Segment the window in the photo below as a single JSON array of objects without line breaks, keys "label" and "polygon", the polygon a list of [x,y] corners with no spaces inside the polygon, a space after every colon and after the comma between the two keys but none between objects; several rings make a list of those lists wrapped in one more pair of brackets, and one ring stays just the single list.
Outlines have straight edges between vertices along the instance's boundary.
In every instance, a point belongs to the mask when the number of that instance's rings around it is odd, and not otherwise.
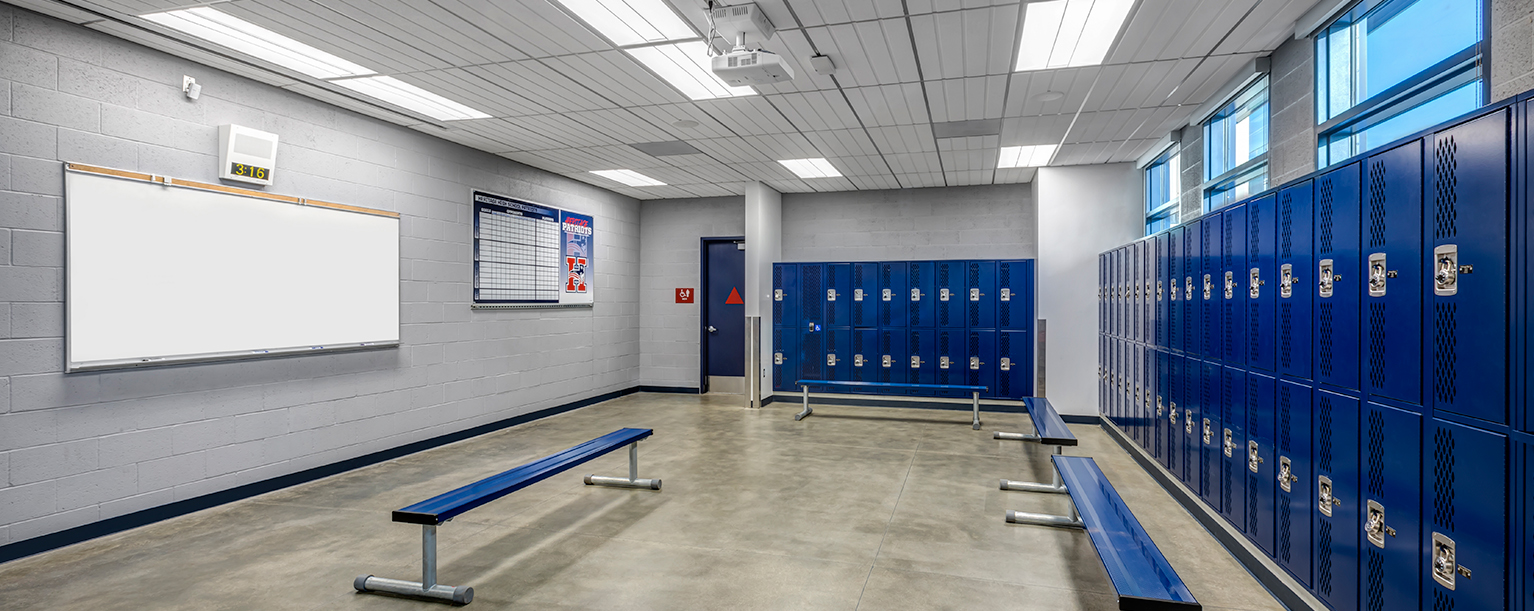
[{"label": "window", "polygon": [[1316,35],[1316,88],[1317,120],[1321,126],[1317,147],[1319,167],[1324,167],[1483,106],[1487,97],[1481,65],[1484,48],[1485,0],[1385,0],[1374,2],[1366,1],[1345,13]]},{"label": "window", "polygon": [[1205,182],[1203,186],[1204,210],[1208,212],[1265,189],[1267,185],[1268,133],[1269,111],[1267,78],[1263,77],[1242,90],[1227,104],[1204,122],[1204,147]]},{"label": "window", "polygon": [[1145,168],[1145,206],[1146,220],[1145,227],[1146,235],[1150,235],[1168,228],[1178,223],[1180,214],[1180,165],[1178,148],[1173,146]]}]

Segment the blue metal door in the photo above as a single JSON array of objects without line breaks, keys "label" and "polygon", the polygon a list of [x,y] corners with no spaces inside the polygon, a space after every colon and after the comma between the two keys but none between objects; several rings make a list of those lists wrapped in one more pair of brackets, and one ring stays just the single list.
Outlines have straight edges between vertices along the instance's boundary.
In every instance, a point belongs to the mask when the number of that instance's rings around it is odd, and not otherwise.
[{"label": "blue metal door", "polygon": [[708,262],[705,294],[701,297],[707,300],[706,320],[702,321],[706,332],[706,376],[744,376],[745,318],[745,303],[740,297],[745,287],[745,252],[734,242],[706,241]]},{"label": "blue metal door", "polygon": [[1355,611],[1358,607],[1358,593],[1361,521],[1363,502],[1359,487],[1359,399],[1316,388],[1314,392],[1314,449],[1316,509],[1315,522],[1314,593],[1335,611]]},{"label": "blue metal door", "polygon": [[1313,181],[1306,181],[1301,184],[1283,189],[1278,194],[1277,215],[1278,219],[1277,272],[1278,319],[1277,350],[1278,371],[1284,376],[1305,380],[1312,379],[1312,305],[1315,292],[1310,281],[1314,268],[1312,264]]},{"label": "blue metal door", "polygon": [[879,382],[878,376],[880,357],[878,346],[878,337],[879,331],[875,329],[853,329],[851,333],[851,360],[850,377],[851,381],[866,382]]},{"label": "blue metal door", "polygon": [[1147,423],[1148,435],[1151,445],[1151,453],[1162,466],[1167,465],[1167,454],[1166,425],[1172,387],[1172,355],[1164,350],[1158,350],[1155,357],[1156,363],[1156,376],[1157,380],[1154,410]]},{"label": "blue metal door", "polygon": [[1272,558],[1275,552],[1275,496],[1278,462],[1274,453],[1274,397],[1276,390],[1275,378],[1249,371],[1246,377],[1247,387],[1246,405],[1247,413],[1246,516],[1246,535]]},{"label": "blue metal door", "polygon": [[879,263],[852,263],[852,293],[849,305],[852,326],[860,328],[878,327],[877,309],[879,290],[878,278]]},{"label": "blue metal door", "polygon": [[1204,501],[1217,512],[1221,512],[1224,497],[1221,473],[1223,465],[1222,445],[1223,417],[1221,399],[1222,368],[1216,362],[1204,361],[1201,365],[1201,373],[1198,380],[1200,391],[1200,417],[1197,429],[1199,449],[1199,490]]},{"label": "blue metal door", "polygon": [[1140,281],[1144,263],[1141,256],[1143,242],[1131,243],[1126,248],[1130,263],[1126,281],[1129,298],[1129,325],[1126,335],[1128,339],[1137,342],[1143,341],[1141,333],[1143,326],[1143,298]]},{"label": "blue metal door", "polygon": [[825,345],[824,350],[825,357],[823,374],[825,379],[839,381],[852,381],[853,353],[852,330],[848,328],[828,328],[822,333]]},{"label": "blue metal door", "polygon": [[[907,356],[904,362],[908,369],[907,376],[907,382],[917,384],[935,384],[937,366],[935,332],[929,329],[908,329],[907,334]],[[929,396],[932,392],[924,389],[917,389],[909,392],[909,394],[921,396]]]},{"label": "blue metal door", "polygon": [[879,360],[877,364],[879,371],[877,381],[887,383],[908,383],[909,373],[909,356],[906,350],[906,331],[902,329],[879,329],[878,335]]},{"label": "blue metal door", "polygon": [[1508,231],[1508,113],[1504,109],[1434,135],[1429,190],[1432,203],[1427,215],[1428,246],[1432,306],[1430,327],[1431,349],[1430,399],[1437,410],[1457,413],[1500,424],[1508,424],[1507,393]]},{"label": "blue metal door", "polygon": [[798,362],[799,358],[798,343],[800,332],[799,327],[773,326],[772,333],[774,350],[772,363],[773,387],[775,391],[796,391],[801,390],[793,384],[798,378]]},{"label": "blue metal door", "polygon": [[1244,365],[1246,361],[1246,350],[1247,337],[1251,332],[1247,325],[1248,283],[1247,251],[1249,242],[1247,238],[1247,205],[1236,205],[1224,209],[1221,216],[1222,224],[1222,256],[1221,277],[1218,282],[1221,290],[1220,335],[1222,341],[1221,358],[1228,365]]},{"label": "blue metal door", "polygon": [[1154,289],[1155,267],[1154,247],[1156,243],[1152,240],[1141,240],[1137,245],[1142,263],[1140,273],[1136,280],[1140,284],[1141,304],[1141,328],[1139,332],[1139,341],[1148,344],[1153,344],[1155,340],[1155,293]]},{"label": "blue metal door", "polygon": [[967,379],[968,363],[967,358],[968,334],[965,330],[949,329],[939,329],[936,335],[936,347],[934,353],[934,369],[935,383],[947,385],[964,385]]},{"label": "blue metal door", "polygon": [[829,327],[851,327],[853,323],[851,314],[853,269],[851,264],[843,263],[825,264],[825,288],[823,292],[824,299],[825,325]]},{"label": "blue metal door", "polygon": [[773,268],[773,294],[772,299],[773,325],[798,329],[800,320],[798,306],[800,299],[798,292],[798,264],[788,263],[776,263]]},{"label": "blue metal door", "polygon": [[1169,383],[1167,396],[1168,400],[1166,416],[1163,421],[1165,432],[1164,438],[1165,450],[1162,463],[1174,477],[1182,478],[1183,439],[1182,426],[1182,415],[1184,376],[1184,357],[1173,353],[1168,360],[1170,371],[1166,379]]},{"label": "blue metal door", "polygon": [[1233,367],[1222,367],[1220,387],[1223,423],[1222,437],[1220,441],[1222,461],[1220,474],[1222,499],[1219,513],[1238,530],[1244,532],[1248,519],[1246,511],[1246,475],[1248,467],[1247,437],[1245,431],[1247,417],[1246,402],[1247,387],[1245,370]]},{"label": "blue metal door", "polygon": [[1203,261],[1202,246],[1202,220],[1196,220],[1187,224],[1183,236],[1182,261],[1179,266],[1182,277],[1182,298],[1183,350],[1191,356],[1202,355],[1202,336],[1200,322],[1202,311],[1202,265]]},{"label": "blue metal door", "polygon": [[1138,444],[1148,452],[1152,451],[1152,439],[1149,433],[1149,428],[1153,422],[1156,401],[1157,383],[1157,352],[1154,348],[1147,346],[1141,346],[1141,354],[1142,378],[1144,382],[1144,393],[1141,401],[1132,417],[1131,426]]},{"label": "blue metal door", "polygon": [[1367,284],[1364,290],[1364,390],[1370,394],[1415,404],[1421,404],[1421,343],[1423,290],[1421,270],[1422,254],[1422,141],[1417,140],[1371,156],[1367,161],[1366,210],[1363,217],[1365,249],[1362,273]]},{"label": "blue metal door", "polygon": [[811,323],[824,326],[826,322],[826,291],[829,286],[826,276],[826,265],[818,263],[800,263],[799,268],[799,315],[801,323]]},{"label": "blue metal door", "polygon": [[1312,483],[1314,479],[1312,467],[1311,421],[1312,397],[1310,387],[1282,379],[1277,385],[1276,406],[1275,452],[1278,462],[1276,470],[1275,529],[1275,559],[1292,575],[1308,588],[1313,583],[1312,566]]},{"label": "blue metal door", "polygon": [[1433,418],[1430,434],[1429,455],[1425,457],[1422,485],[1425,515],[1432,518],[1422,534],[1419,561],[1423,567],[1423,608],[1431,601],[1434,609],[1506,609],[1506,581],[1508,525],[1507,466],[1508,468],[1507,436]]},{"label": "blue metal door", "polygon": [[906,295],[908,314],[908,326],[912,328],[930,328],[935,326],[936,316],[935,265],[931,262],[906,262],[909,289]]},{"label": "blue metal door", "polygon": [[936,295],[935,307],[938,327],[952,329],[966,327],[966,313],[968,301],[965,285],[969,262],[948,260],[934,262],[936,278],[934,284]]},{"label": "blue metal door", "polygon": [[1183,306],[1183,294],[1182,283],[1184,264],[1184,242],[1185,226],[1179,226],[1172,229],[1169,233],[1167,278],[1168,284],[1169,343],[1171,349],[1175,352],[1184,351],[1184,338],[1185,312]]},{"label": "blue metal door", "polygon": [[878,264],[879,273],[878,284],[879,288],[878,303],[878,326],[886,328],[907,326],[907,305],[909,298],[907,276],[907,268],[904,262],[884,262]]},{"label": "blue metal door", "polygon": [[966,323],[969,328],[978,329],[996,329],[996,317],[998,300],[997,283],[998,263],[994,261],[968,261],[965,267],[965,285]]},{"label": "blue metal door", "polygon": [[1247,270],[1243,284],[1247,291],[1247,349],[1246,362],[1248,367],[1270,372],[1277,372],[1275,360],[1276,308],[1278,291],[1276,257],[1277,229],[1276,198],[1270,195],[1252,200],[1246,205],[1247,235]]},{"label": "blue metal door", "polygon": [[998,265],[998,283],[996,309],[997,324],[1000,329],[1011,330],[1027,330],[1032,328],[1033,284],[1033,260],[1019,260],[1017,261],[1001,261]]},{"label": "blue metal door", "polygon": [[801,324],[799,340],[799,378],[807,380],[827,380],[826,373],[824,366],[826,357],[826,331],[824,326],[813,322],[806,321]]},{"label": "blue metal door", "polygon": [[1360,584],[1361,608],[1368,610],[1418,609],[1421,570],[1427,565],[1419,556],[1421,545],[1421,416],[1372,402],[1365,405],[1361,442],[1364,500],[1362,509],[1363,531]]},{"label": "blue metal door", "polygon": [[1171,332],[1169,281],[1170,277],[1170,255],[1169,246],[1171,242],[1170,233],[1160,233],[1155,238],[1155,247],[1156,274],[1153,279],[1155,286],[1155,317],[1156,321],[1154,345],[1164,349],[1170,348]]},{"label": "blue metal door", "polygon": [[1202,372],[1202,363],[1193,357],[1184,357],[1180,363],[1182,379],[1179,385],[1180,395],[1179,403],[1182,409],[1177,425],[1181,455],[1179,459],[1180,479],[1196,494],[1201,494],[1199,469],[1201,449],[1200,433],[1201,417],[1201,385],[1198,380]]},{"label": "blue metal door", "polygon": [[1316,296],[1315,307],[1313,366],[1316,383],[1324,386],[1356,392],[1359,388],[1359,310],[1365,284],[1360,257],[1360,174],[1362,163],[1356,162],[1316,178],[1315,211],[1315,281],[1310,284]]},{"label": "blue metal door", "polygon": [[1031,344],[1031,334],[1025,331],[1001,331],[997,337],[996,395],[1001,398],[1018,399],[1031,396],[1033,392],[1033,368]]},{"label": "blue metal door", "polygon": [[966,371],[962,384],[980,386],[985,386],[988,390],[982,395],[986,397],[1005,398],[1005,395],[998,386],[998,373],[1000,365],[997,350],[997,331],[971,329],[966,334],[964,359],[961,365]]},{"label": "blue metal door", "polygon": [[1220,306],[1223,302],[1221,273],[1223,262],[1223,213],[1215,212],[1205,215],[1200,226],[1200,245],[1202,257],[1202,270],[1198,282],[1197,296],[1199,305],[1200,352],[1208,361],[1221,359],[1221,348],[1219,316]]}]

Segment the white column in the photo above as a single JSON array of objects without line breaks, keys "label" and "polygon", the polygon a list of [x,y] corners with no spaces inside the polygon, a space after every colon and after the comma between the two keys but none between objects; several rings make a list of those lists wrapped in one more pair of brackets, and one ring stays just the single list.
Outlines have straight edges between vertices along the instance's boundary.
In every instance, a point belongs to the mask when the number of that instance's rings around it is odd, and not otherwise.
[{"label": "white column", "polygon": [[762,182],[748,184],[745,191],[745,226],[746,248],[745,281],[745,316],[761,316],[761,370],[756,373],[761,378],[762,397],[770,396],[773,382],[771,377],[772,281],[772,264],[781,260],[782,245],[781,226],[781,194]]}]

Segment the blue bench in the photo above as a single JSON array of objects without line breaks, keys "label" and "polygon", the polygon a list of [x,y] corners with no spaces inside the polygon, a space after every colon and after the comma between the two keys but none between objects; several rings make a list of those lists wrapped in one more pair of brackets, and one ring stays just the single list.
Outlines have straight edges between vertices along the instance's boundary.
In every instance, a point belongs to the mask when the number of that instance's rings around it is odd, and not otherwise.
[{"label": "blue bench", "polygon": [[[993,439],[1029,441],[1055,446],[1054,454],[1061,454],[1064,446],[1077,446],[1077,440],[1064,421],[1046,398],[1040,397],[1024,398],[1025,406],[1034,425],[1035,433],[994,432]],[[1053,484],[1013,481],[1002,479],[999,486],[1003,490],[1055,493],[1064,493],[1066,489],[1062,486],[1057,471]]]},{"label": "blue bench", "polygon": [[1072,502],[1071,516],[1064,516],[1008,511],[1007,522],[1012,523],[1081,528],[1086,530],[1118,596],[1119,609],[1125,611],[1142,611],[1176,609],[1201,610],[1200,605],[1134,516],[1091,457],[1053,455],[1052,459],[1055,470],[1060,474]]},{"label": "blue bench", "polygon": [[661,489],[661,479],[638,479],[637,443],[653,434],[653,429],[624,428],[549,456],[392,512],[392,521],[422,525],[422,549],[423,569],[421,582],[381,578],[370,575],[359,576],[354,581],[354,588],[360,592],[379,591],[415,597],[448,600],[460,604],[471,603],[474,589],[467,586],[452,587],[436,583],[437,572],[436,535],[437,526],[467,512],[572,468],[626,446],[629,451],[629,474],[628,478],[587,475],[584,479],[585,484],[657,490]]},{"label": "blue bench", "polygon": [[972,394],[973,417],[972,428],[978,431],[981,427],[979,416],[979,398],[981,393],[987,391],[987,386],[953,385],[897,383],[844,381],[806,380],[798,380],[793,384],[801,386],[803,397],[803,410],[794,416],[797,422],[814,413],[809,404],[809,390],[811,386],[833,390],[858,390],[865,391],[885,389],[912,389],[968,392]]}]

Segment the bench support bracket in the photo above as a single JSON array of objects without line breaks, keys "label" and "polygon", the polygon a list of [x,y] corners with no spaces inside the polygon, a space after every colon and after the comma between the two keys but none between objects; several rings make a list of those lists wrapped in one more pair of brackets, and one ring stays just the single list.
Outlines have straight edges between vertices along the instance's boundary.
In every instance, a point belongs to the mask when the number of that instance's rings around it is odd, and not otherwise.
[{"label": "bench support bracket", "polygon": [[1006,523],[1024,524],[1071,528],[1084,528],[1084,524],[1073,503],[1070,516],[1064,516],[1008,510],[1006,514]]},{"label": "bench support bracket", "polygon": [[473,588],[466,586],[453,587],[437,583],[437,525],[422,525],[422,582],[416,582],[376,577],[371,575],[359,576],[354,581],[354,587],[358,592],[378,591],[413,597],[445,600],[460,604],[469,604],[473,598]]},{"label": "bench support bracket", "polygon": [[813,411],[809,404],[809,393],[807,385],[801,385],[803,401],[803,408],[801,412],[797,413],[794,417],[795,421],[800,421],[805,417],[811,415]]},{"label": "bench support bracket", "polygon": [[972,426],[972,430],[981,430],[980,411],[980,394],[977,390],[972,393],[972,407],[973,413]]},{"label": "bench support bracket", "polygon": [[597,485],[614,487],[661,490],[661,479],[638,479],[638,461],[637,442],[629,444],[629,474],[627,478],[618,477],[600,476],[589,474],[585,476],[584,481],[586,485]]},{"label": "bench support bracket", "polygon": [[[1063,494],[1069,492],[1063,484],[1058,471],[1051,466],[1051,471],[1053,475],[1053,482],[1049,484],[1034,482],[1013,481],[1004,479],[1000,481],[1000,490]],[[1061,454],[1064,446],[1055,446],[1055,454]],[[998,436],[1005,433],[997,433]]]}]

